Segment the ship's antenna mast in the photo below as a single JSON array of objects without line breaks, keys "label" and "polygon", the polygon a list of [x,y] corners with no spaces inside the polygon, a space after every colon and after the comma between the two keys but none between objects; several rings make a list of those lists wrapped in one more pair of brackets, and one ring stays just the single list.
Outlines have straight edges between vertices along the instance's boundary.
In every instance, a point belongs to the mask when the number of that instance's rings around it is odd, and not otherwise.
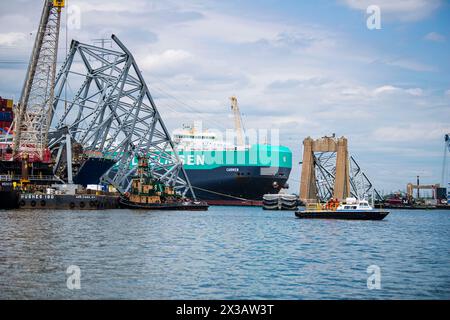
[{"label": "ship's antenna mast", "polygon": [[230,98],[231,102],[231,107],[234,115],[235,129],[237,136],[237,143],[240,147],[244,145],[244,132],[242,123],[242,119],[238,104],[237,96],[233,96]]},{"label": "ship's antenna mast", "polygon": [[48,140],[48,133],[53,110],[52,108],[54,97],[54,86],[56,74],[57,57],[61,18],[61,11],[65,4],[65,0],[45,0],[40,22],[21,95],[18,111],[14,127],[15,128],[14,147],[13,151],[15,158],[22,158],[26,157],[32,161],[43,161],[44,153],[47,148]]}]

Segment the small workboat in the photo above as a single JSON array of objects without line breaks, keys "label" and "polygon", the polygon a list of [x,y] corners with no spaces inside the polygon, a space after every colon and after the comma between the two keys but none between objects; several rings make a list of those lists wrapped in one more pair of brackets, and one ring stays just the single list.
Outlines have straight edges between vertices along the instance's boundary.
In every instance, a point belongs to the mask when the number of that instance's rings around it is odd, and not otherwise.
[{"label": "small workboat", "polygon": [[383,220],[390,212],[383,209],[377,210],[372,207],[366,199],[360,200],[353,198],[347,198],[345,202],[340,204],[338,200],[331,199],[324,205],[318,204],[308,205],[305,211],[296,212],[295,214],[298,218],[305,219],[333,219],[356,220]]}]

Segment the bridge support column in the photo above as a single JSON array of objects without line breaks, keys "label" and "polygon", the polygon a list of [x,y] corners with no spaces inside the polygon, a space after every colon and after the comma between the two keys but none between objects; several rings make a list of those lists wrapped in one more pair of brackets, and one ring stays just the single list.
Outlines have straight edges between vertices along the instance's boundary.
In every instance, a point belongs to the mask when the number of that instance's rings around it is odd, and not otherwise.
[{"label": "bridge support column", "polygon": [[303,201],[313,200],[317,200],[316,180],[315,173],[315,169],[313,153],[313,144],[314,140],[308,137],[303,141],[304,149],[303,157],[301,178],[300,191],[300,198]]},{"label": "bridge support column", "polygon": [[342,201],[348,197],[350,193],[349,165],[348,148],[348,142],[346,138],[340,138],[337,142],[336,172],[333,197]]}]

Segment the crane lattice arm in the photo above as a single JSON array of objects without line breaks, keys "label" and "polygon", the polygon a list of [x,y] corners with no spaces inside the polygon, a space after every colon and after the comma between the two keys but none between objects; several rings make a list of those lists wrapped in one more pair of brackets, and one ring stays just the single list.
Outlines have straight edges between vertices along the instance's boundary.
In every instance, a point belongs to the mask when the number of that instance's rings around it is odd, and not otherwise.
[{"label": "crane lattice arm", "polygon": [[237,97],[234,96],[230,98],[231,102],[231,107],[234,115],[235,129],[237,136],[237,144],[242,147],[245,143],[244,138],[244,132],[242,124],[242,119],[241,114],[239,109]]},{"label": "crane lattice arm", "polygon": [[52,115],[52,108],[54,97],[54,87],[56,72],[58,46],[61,17],[61,11],[65,4],[64,0],[45,0],[40,22],[20,99],[19,106],[14,125],[15,136],[13,142],[14,158],[28,158],[31,162],[49,161],[49,157],[47,149],[48,139],[48,132]]}]

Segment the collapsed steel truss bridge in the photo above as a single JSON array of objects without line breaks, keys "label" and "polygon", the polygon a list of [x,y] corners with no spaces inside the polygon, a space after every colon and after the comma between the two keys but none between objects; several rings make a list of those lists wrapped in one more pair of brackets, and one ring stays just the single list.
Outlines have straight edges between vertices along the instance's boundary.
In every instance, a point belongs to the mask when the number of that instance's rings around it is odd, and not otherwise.
[{"label": "collapsed steel truss bridge", "polygon": [[[68,56],[56,78],[49,146],[53,153],[58,153],[55,172],[62,167],[68,171],[67,180],[72,179],[71,172],[72,147],[74,143],[83,147],[83,153],[93,157],[111,159],[116,163],[103,175],[101,180],[111,184],[122,193],[127,192],[136,169],[135,162],[138,156],[148,156],[151,174],[184,195],[189,192],[195,198],[191,185],[165,125],[133,56],[117,37],[113,35],[112,40],[119,49],[107,49],[73,41]],[[66,149],[66,157],[60,155]]]},{"label": "collapsed steel truss bridge", "polygon": [[332,198],[338,199],[342,201],[350,196],[362,199],[366,196],[381,199],[379,194],[361,168],[353,157],[349,156],[348,147],[348,142],[345,137],[337,138],[333,135],[332,137],[323,137],[315,140],[309,137],[303,141],[304,149],[301,178],[300,193],[301,201],[310,202],[318,201],[325,202]]},{"label": "collapsed steel truss bridge", "polygon": [[[325,202],[334,197],[334,188],[336,176],[336,153],[332,152],[328,153],[324,152],[321,152],[314,154],[315,172],[316,180],[317,196],[320,201]],[[361,199],[367,196],[372,196],[372,191],[376,201],[377,200],[381,200],[382,198],[377,190],[374,188],[372,183],[362,169],[353,156],[349,156],[349,183],[350,185],[349,196]]]}]

